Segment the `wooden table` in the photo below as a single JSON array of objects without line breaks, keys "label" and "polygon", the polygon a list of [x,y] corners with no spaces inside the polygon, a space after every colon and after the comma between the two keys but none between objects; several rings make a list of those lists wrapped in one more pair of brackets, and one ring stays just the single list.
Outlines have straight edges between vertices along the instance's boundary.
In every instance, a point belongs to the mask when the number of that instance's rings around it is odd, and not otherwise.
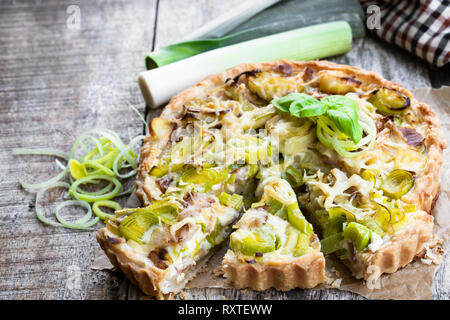
[{"label": "wooden table", "polygon": [[[0,4],[0,229],[0,299],[138,299],[142,295],[139,290],[128,282],[120,272],[91,270],[92,259],[101,251],[92,232],[83,232],[47,226],[38,221],[34,214],[34,193],[25,192],[18,184],[19,179],[31,182],[45,180],[59,170],[52,157],[30,156],[12,156],[11,149],[15,147],[52,147],[68,151],[78,133],[93,127],[106,127],[115,130],[128,142],[128,129],[133,136],[144,132],[142,123],[128,107],[130,103],[144,113],[145,105],[136,81],[138,73],[144,69],[144,55],[152,49],[174,42],[242,1],[240,0],[140,0],[82,1],[68,0],[24,1],[2,0]],[[380,72],[388,79],[404,84],[409,89],[450,84],[449,69],[433,70],[424,62],[399,49],[371,38],[354,40],[354,48],[347,54],[330,60]],[[357,295],[336,290],[308,291],[298,289],[288,293],[243,291],[211,289],[190,290],[190,298],[279,299],[363,299]],[[434,299],[450,299],[450,260],[448,256],[435,277]],[[67,7],[74,4],[80,7],[80,30],[67,27]],[[82,280],[73,285],[74,274]]]}]

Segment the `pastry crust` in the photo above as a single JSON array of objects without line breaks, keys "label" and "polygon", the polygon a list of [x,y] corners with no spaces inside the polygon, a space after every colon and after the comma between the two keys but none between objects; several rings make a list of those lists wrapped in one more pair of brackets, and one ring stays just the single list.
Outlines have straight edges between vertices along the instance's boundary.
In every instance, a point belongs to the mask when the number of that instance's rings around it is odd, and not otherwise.
[{"label": "pastry crust", "polygon": [[313,288],[326,280],[324,273],[325,265],[325,259],[322,253],[314,250],[300,257],[290,259],[280,262],[274,262],[262,264],[257,263],[249,264],[239,262],[235,254],[232,250],[229,249],[223,260],[222,265],[226,278],[232,282],[234,287],[239,288],[250,288],[254,290],[261,291],[271,288],[283,291],[288,291],[297,288]]},{"label": "pastry crust", "polygon": [[[145,138],[140,153],[140,163],[137,171],[136,194],[143,205],[148,205],[162,193],[156,186],[155,179],[149,173],[158,160],[169,140],[175,123],[183,116],[183,104],[194,98],[203,96],[207,91],[222,84],[229,78],[233,78],[243,72],[254,70],[270,71],[280,64],[289,65],[295,73],[308,67],[316,72],[323,70],[333,70],[342,72],[349,77],[353,77],[362,82],[362,86],[366,91],[383,86],[397,90],[408,96],[411,100],[412,107],[419,111],[426,128],[425,146],[427,147],[427,160],[424,173],[416,182],[415,187],[404,200],[415,204],[418,209],[430,212],[439,191],[439,175],[442,162],[442,154],[446,144],[436,115],[428,106],[415,100],[411,93],[398,84],[383,79],[379,74],[354,67],[323,61],[300,62],[280,60],[271,62],[241,64],[216,75],[209,76],[194,86],[174,96],[158,118],[154,118],[150,125],[150,135]],[[289,290],[296,287],[311,288],[326,280],[323,273],[325,261],[322,253],[313,251],[290,262],[267,265],[239,263],[231,249],[222,263],[226,274],[238,288],[250,287],[255,290],[264,290],[271,287],[281,290]],[[423,216],[406,229],[398,233],[386,246],[381,248],[374,253],[368,252],[361,255],[361,277],[373,282],[384,272],[391,273],[404,266],[424,251],[425,244],[430,241],[433,218],[429,216]],[[95,236],[112,263],[123,271],[130,280],[141,288],[144,293],[161,298],[167,298],[174,294],[162,295],[160,285],[163,270],[146,265],[123,250],[117,240],[111,240],[106,229],[101,229]],[[199,265],[189,273],[192,278],[195,274]]]}]

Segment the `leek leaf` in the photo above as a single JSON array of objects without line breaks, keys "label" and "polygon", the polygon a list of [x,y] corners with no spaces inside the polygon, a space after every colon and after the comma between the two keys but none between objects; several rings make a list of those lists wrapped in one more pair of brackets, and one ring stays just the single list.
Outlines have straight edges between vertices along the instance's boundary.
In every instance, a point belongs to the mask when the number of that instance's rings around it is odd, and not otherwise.
[{"label": "leek leaf", "polygon": [[[219,23],[212,22],[213,26],[207,30],[200,30],[185,38],[189,40],[167,46],[151,53],[145,58],[146,66],[148,70],[163,66],[198,54],[207,51],[254,39],[290,30],[327,22],[340,21],[348,21],[354,37],[361,37],[365,36],[364,19],[364,14],[357,0],[333,0],[297,1],[282,1],[268,8],[266,7],[276,1],[262,1],[254,6],[245,8],[254,12],[237,12],[240,20],[250,17],[247,21],[242,22],[233,29],[229,30],[230,23],[237,23],[224,20],[222,16],[217,19]],[[266,10],[260,12],[261,8]]]}]

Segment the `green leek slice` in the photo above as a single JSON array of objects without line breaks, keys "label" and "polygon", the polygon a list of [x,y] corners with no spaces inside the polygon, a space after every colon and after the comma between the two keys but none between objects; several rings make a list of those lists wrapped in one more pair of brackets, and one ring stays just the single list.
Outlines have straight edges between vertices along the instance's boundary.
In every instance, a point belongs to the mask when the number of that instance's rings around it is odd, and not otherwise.
[{"label": "green leek slice", "polygon": [[150,211],[137,211],[127,216],[120,224],[119,227],[119,231],[126,239],[135,241],[140,244],[143,244],[142,237],[147,230],[152,226],[158,223],[158,216],[154,214]]},{"label": "green leek slice", "polygon": [[206,238],[206,239],[210,244],[214,246],[221,242],[221,235],[223,228],[220,222],[219,218],[217,218],[213,229],[208,235]]},{"label": "green leek slice", "polygon": [[391,212],[388,207],[384,205],[374,201],[372,201],[376,208],[376,212],[373,218],[375,222],[383,231],[389,233],[387,234],[391,234],[394,233],[394,229],[391,223]]},{"label": "green leek slice", "polygon": [[298,238],[300,232],[295,228],[291,226],[287,226],[286,231],[286,240],[281,251],[282,254],[289,254],[293,253],[297,245]]},{"label": "green leek slice", "polygon": [[259,170],[259,166],[255,164],[250,164],[250,166],[248,176],[249,179],[254,177],[258,174]]},{"label": "green leek slice", "polygon": [[344,233],[340,232],[329,236],[325,238],[320,241],[321,245],[321,251],[325,254],[329,254],[334,252],[343,248],[342,241],[344,239],[343,234]]},{"label": "green leek slice", "polygon": [[354,214],[353,214],[347,210],[341,207],[333,207],[328,211],[329,215],[329,217],[330,225],[340,231],[342,231],[342,224],[345,222],[349,222],[356,221]]},{"label": "green leek slice", "polygon": [[88,173],[87,172],[86,168],[79,162],[75,159],[70,159],[69,162],[69,168],[71,176],[76,180],[86,177]]},{"label": "green leek slice", "polygon": [[272,214],[276,214],[283,208],[283,204],[279,201],[275,199],[271,199],[268,203],[269,209],[268,211]]},{"label": "green leek slice", "polygon": [[288,181],[293,188],[295,188],[303,185],[303,176],[302,172],[291,165],[286,168],[286,169],[282,176],[284,179]]},{"label": "green leek slice", "polygon": [[313,233],[313,229],[311,224],[306,220],[296,202],[287,207],[287,216],[289,223],[300,231],[308,235],[310,235]]},{"label": "green leek slice", "polygon": [[377,179],[379,175],[379,174],[378,170],[374,169],[365,169],[361,172],[361,176],[364,180],[371,181],[376,185]]},{"label": "green leek slice", "polygon": [[381,189],[383,190],[384,194],[393,199],[399,199],[410,191],[414,185],[414,176],[411,172],[401,169],[397,169],[390,172],[383,181],[381,185]]},{"label": "green leek slice", "polygon": [[363,250],[367,247],[369,243],[371,238],[372,232],[369,228],[365,227],[365,226],[355,222],[351,222],[346,225],[343,233],[344,239],[352,241],[357,251],[359,252]]},{"label": "green leek slice", "polygon": [[267,230],[259,228],[250,230],[248,229],[240,228],[233,233],[230,237],[230,247],[234,250],[238,251],[244,255],[251,256],[255,255],[256,252],[263,253],[267,253],[276,250],[277,243],[276,238],[272,233]]},{"label": "green leek slice", "polygon": [[375,91],[372,95],[367,101],[373,104],[373,105],[378,111],[384,115],[391,116],[402,114],[410,105],[410,101],[409,97],[397,90],[384,87]]},{"label": "green leek slice", "polygon": [[[90,202],[94,202],[100,200],[108,200],[115,197],[118,194],[121,187],[122,186],[118,179],[109,176],[103,175],[88,175],[88,176],[81,178],[77,180],[70,186],[69,193],[75,198],[84,201]],[[78,191],[79,184],[92,183],[97,183],[98,180],[105,180],[113,183],[115,187],[113,190],[107,193],[99,195],[88,194],[88,193]]]},{"label": "green leek slice", "polygon": [[165,175],[170,171],[172,172],[176,172],[180,170],[184,165],[184,163],[179,163],[181,164],[162,165],[157,166],[152,168],[151,172],[150,170],[150,175],[155,176],[155,177],[159,178]]},{"label": "green leek slice", "polygon": [[121,210],[122,208],[120,204],[114,201],[106,200],[102,200],[104,201],[97,201],[92,205],[92,209],[94,213],[94,214],[102,220],[104,220],[110,218],[114,218],[115,216],[111,214],[108,214],[104,212],[100,209],[101,206],[110,208],[116,210]]},{"label": "green leek slice", "polygon": [[218,197],[221,204],[226,205],[224,206],[232,207],[238,211],[242,209],[243,203],[243,196],[236,194],[230,195],[224,192],[222,192]]},{"label": "green leek slice", "polygon": [[213,185],[220,183],[227,179],[228,175],[228,168],[220,171],[214,170],[216,169],[205,168],[198,170],[194,167],[190,167],[190,168],[183,172],[181,176],[179,185],[181,186],[185,184],[190,184],[199,185],[202,191],[206,192],[210,190]]},{"label": "green leek slice", "polygon": [[310,242],[310,235],[306,234],[302,232],[299,232],[298,238],[295,249],[293,253],[294,257],[298,257],[303,255],[307,253]]}]

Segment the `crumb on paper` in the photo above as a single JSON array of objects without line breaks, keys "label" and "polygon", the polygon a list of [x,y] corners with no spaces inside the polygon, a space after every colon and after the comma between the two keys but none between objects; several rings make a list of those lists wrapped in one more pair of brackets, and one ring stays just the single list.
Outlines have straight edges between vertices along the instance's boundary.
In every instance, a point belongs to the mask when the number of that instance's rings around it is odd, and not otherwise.
[{"label": "crumb on paper", "polygon": [[208,271],[207,264],[202,265],[198,270],[197,273],[201,273],[206,272]]},{"label": "crumb on paper", "polygon": [[336,289],[340,288],[341,284],[343,279],[341,277],[339,272],[335,267],[331,267],[329,271],[326,271],[326,277],[325,284],[331,287],[332,288],[336,288]]},{"label": "crumb on paper", "polygon": [[213,278],[215,279],[223,277],[224,273],[222,269],[221,268],[217,268],[213,270],[212,273]]},{"label": "crumb on paper", "polygon": [[366,271],[366,272],[369,276],[365,282],[366,287],[370,290],[379,289],[381,288],[381,284],[380,277],[381,273],[379,267],[374,265],[369,265]]},{"label": "crumb on paper", "polygon": [[191,296],[189,292],[185,290],[183,290],[179,293],[179,297],[183,300],[190,300],[191,298]]},{"label": "crumb on paper", "polygon": [[379,289],[381,289],[381,283],[380,279],[375,280],[377,281],[373,281],[369,280],[365,281],[365,283],[366,287],[370,290]]},{"label": "crumb on paper", "polygon": [[337,278],[339,279],[335,279],[331,284],[331,287],[337,289],[339,289],[341,285],[342,279],[343,278]]},{"label": "crumb on paper", "polygon": [[441,263],[443,259],[444,251],[441,245],[443,241],[442,239],[437,239],[439,240],[433,240],[424,245],[426,250],[424,256],[420,261],[424,264],[429,265],[433,264],[437,265],[441,264]]}]

